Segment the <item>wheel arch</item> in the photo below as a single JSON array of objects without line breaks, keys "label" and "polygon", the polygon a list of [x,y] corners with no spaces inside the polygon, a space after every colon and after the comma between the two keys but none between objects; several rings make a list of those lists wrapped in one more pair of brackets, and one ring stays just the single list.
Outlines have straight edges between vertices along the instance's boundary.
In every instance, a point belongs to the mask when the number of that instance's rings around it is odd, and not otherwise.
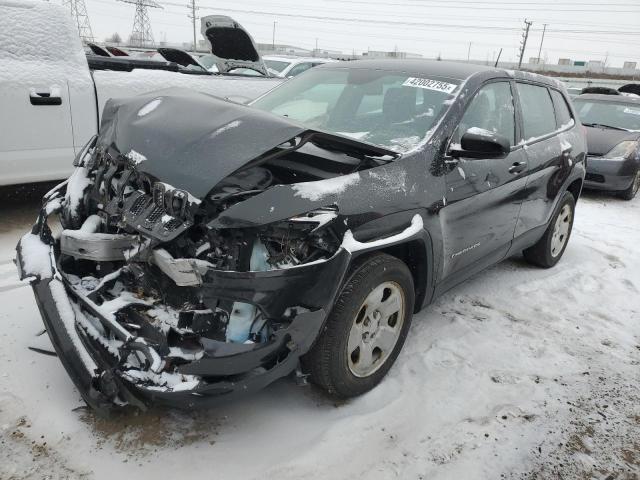
[{"label": "wheel arch", "polygon": [[423,231],[423,234],[406,240],[402,242],[360,252],[351,262],[351,268],[365,261],[370,257],[378,253],[383,253],[396,258],[403,262],[408,268],[413,278],[415,299],[414,308],[414,313],[417,313],[422,307],[425,301],[431,298],[433,267],[430,238],[427,233]]},{"label": "wheel arch", "polygon": [[568,191],[572,194],[576,202],[578,201],[579,196],[580,196],[583,185],[583,181],[581,178],[577,178],[579,179],[576,179],[568,185],[567,190]]},{"label": "wheel arch", "polygon": [[414,313],[416,313],[421,309],[427,293],[428,280],[431,267],[427,253],[427,249],[422,239],[415,239],[402,243],[379,249],[379,252],[388,254],[404,262],[409,269],[413,277],[415,297]]}]

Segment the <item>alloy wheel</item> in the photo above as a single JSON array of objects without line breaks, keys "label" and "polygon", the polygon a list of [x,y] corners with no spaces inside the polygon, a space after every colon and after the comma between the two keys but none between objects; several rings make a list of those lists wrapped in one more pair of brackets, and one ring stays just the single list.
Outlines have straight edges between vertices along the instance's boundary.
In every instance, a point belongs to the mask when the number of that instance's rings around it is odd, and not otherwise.
[{"label": "alloy wheel", "polygon": [[405,315],[406,301],[404,291],[396,282],[384,282],[372,290],[370,294],[365,299],[353,321],[347,344],[348,365],[351,373],[357,377],[366,377],[371,375],[381,367],[392,353],[399,339]]},{"label": "alloy wheel", "polygon": [[559,214],[556,220],[551,240],[551,255],[555,258],[561,253],[568,239],[572,218],[572,208],[568,205],[564,205]]}]

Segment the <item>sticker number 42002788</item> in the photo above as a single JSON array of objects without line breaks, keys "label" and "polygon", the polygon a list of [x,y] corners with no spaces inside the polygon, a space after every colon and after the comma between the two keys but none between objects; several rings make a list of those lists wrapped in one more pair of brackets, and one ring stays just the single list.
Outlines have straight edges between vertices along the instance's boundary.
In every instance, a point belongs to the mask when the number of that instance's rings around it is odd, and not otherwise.
[{"label": "sticker number 42002788", "polygon": [[432,90],[440,91],[446,93],[452,93],[456,89],[457,85],[455,84],[437,80],[424,78],[410,77],[405,80],[405,82],[401,85]]}]

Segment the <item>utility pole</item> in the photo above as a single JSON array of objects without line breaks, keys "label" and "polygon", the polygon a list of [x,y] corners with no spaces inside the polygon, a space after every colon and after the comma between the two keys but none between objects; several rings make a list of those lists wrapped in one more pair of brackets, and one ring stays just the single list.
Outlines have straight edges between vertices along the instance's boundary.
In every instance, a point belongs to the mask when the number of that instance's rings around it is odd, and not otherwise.
[{"label": "utility pole", "polygon": [[272,44],[272,48],[275,53],[275,39],[276,23],[278,22],[274,21],[273,24]]},{"label": "utility pole", "polygon": [[496,59],[494,67],[498,67],[498,65],[502,52],[503,48],[500,48],[500,50]]},{"label": "utility pole", "polygon": [[191,2],[187,7],[191,9],[191,13],[187,16],[192,19],[193,29],[193,51],[197,53],[197,38],[196,34],[197,30],[196,25],[197,18],[196,15],[196,11],[200,7],[196,7],[195,0],[191,0]]},{"label": "utility pole", "polygon": [[318,40],[317,36],[315,40],[315,44],[314,57],[315,57],[319,56],[318,51]]},{"label": "utility pole", "polygon": [[520,53],[519,58],[518,69],[520,69],[522,64],[529,33],[529,30],[533,22],[527,21],[525,18],[524,22],[525,24],[523,33],[523,37],[521,41]]},{"label": "utility pole", "polygon": [[473,42],[469,42],[468,50],[468,54],[467,61],[468,63],[470,60],[470,54],[472,43]]},{"label": "utility pole", "polygon": [[543,31],[539,49],[538,56],[537,55],[538,60],[538,64],[540,64],[541,52],[542,47],[545,35],[546,29],[547,24],[544,24],[543,27]]}]

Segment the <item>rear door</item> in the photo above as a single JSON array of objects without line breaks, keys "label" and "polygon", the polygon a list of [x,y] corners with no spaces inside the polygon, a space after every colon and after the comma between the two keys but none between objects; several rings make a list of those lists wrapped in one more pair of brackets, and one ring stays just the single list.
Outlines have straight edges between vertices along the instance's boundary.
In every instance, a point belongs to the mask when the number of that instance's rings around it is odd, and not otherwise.
[{"label": "rear door", "polygon": [[516,237],[528,231],[546,224],[551,216],[559,190],[568,175],[576,154],[580,152],[580,148],[573,149],[575,122],[563,96],[560,92],[542,85],[532,83],[516,82],[522,121],[522,138],[520,142],[524,145],[530,170],[526,191],[515,233]]},{"label": "rear door", "polygon": [[446,195],[444,199],[445,206],[440,210],[444,246],[443,279],[450,278],[453,283],[503,258],[509,249],[521,204],[522,192],[526,182],[527,166],[526,154],[521,146],[516,145],[517,127],[512,83],[508,81],[496,81],[483,85],[470,102],[460,123],[453,134],[451,144],[459,143],[462,136],[469,128],[475,127],[494,132],[508,139],[512,145],[510,153],[504,158],[473,159],[469,158],[444,159],[451,166],[446,178]]}]

